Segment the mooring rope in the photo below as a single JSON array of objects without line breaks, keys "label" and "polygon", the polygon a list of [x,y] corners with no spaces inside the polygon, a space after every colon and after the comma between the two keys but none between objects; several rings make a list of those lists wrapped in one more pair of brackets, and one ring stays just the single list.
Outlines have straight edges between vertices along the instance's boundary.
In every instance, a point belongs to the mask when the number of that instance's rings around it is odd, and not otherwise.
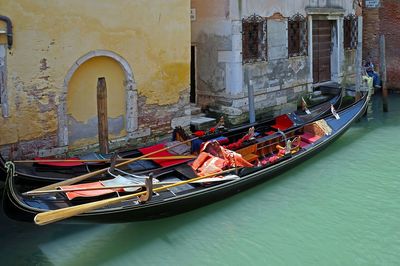
[{"label": "mooring rope", "polygon": [[16,176],[15,171],[15,164],[13,162],[9,161],[8,160],[5,164],[5,167],[7,171],[7,175],[10,177]]}]

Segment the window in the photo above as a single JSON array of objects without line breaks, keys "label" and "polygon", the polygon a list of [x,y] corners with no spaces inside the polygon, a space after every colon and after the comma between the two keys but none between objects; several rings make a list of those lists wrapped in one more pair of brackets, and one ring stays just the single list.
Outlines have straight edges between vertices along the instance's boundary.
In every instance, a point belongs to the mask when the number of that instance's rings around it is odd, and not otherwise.
[{"label": "window", "polygon": [[344,38],[344,49],[356,49],[357,47],[357,27],[358,29],[357,17],[353,15],[349,15],[344,18],[343,26]]},{"label": "window", "polygon": [[267,61],[267,23],[266,19],[254,14],[254,15],[242,20],[242,49],[243,63],[249,63],[259,61]]},{"label": "window", "polygon": [[298,56],[307,55],[308,46],[307,35],[307,22],[304,16],[300,14],[296,14],[296,15],[288,19],[288,56],[291,57]]}]

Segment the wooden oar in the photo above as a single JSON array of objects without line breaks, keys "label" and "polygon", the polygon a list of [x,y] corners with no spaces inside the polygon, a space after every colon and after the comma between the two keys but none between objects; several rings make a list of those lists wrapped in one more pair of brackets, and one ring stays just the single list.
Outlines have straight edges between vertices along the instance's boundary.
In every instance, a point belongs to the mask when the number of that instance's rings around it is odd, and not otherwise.
[{"label": "wooden oar", "polygon": [[[116,186],[93,187],[83,188],[60,189],[51,190],[37,191],[30,191],[23,193],[22,194],[22,195],[27,196],[33,196],[45,194],[65,192],[77,192],[82,191],[103,190],[110,189],[131,188],[140,188],[145,186],[144,182],[143,184],[122,185]],[[196,183],[200,183],[204,182],[211,183],[229,181],[234,180],[239,178],[240,177],[234,175],[229,178],[217,178],[210,180],[209,179],[205,180],[197,180],[189,183],[191,184]],[[177,182],[161,182],[157,183],[154,183],[153,186],[161,186],[174,184]]]},{"label": "wooden oar", "polygon": [[[107,159],[95,159],[91,160],[69,159],[43,159],[38,160],[24,160],[14,161],[14,163],[45,163],[64,162],[68,162],[66,163],[73,162],[83,162],[81,163],[90,162],[108,162],[111,160]],[[140,160],[172,160],[187,159],[191,159],[197,157],[193,155],[178,155],[176,156],[152,157],[143,158]],[[119,158],[115,160],[118,161],[125,161],[135,159],[137,158]]]},{"label": "wooden oar", "polygon": [[[108,167],[102,169],[79,176],[59,182],[33,190],[31,191],[44,190],[53,190],[57,188],[57,187],[70,185],[84,180],[97,175],[104,173],[108,170]],[[118,167],[123,166],[142,159],[158,153],[187,143],[192,141],[196,139],[198,139],[198,137],[196,137],[180,143],[154,151],[136,158],[131,159],[120,163],[115,165],[115,167]]]},{"label": "wooden oar", "polygon": [[[115,204],[125,201],[133,199],[146,193],[146,191],[136,193],[127,195],[119,197],[108,199],[98,201],[79,205],[65,208],[38,213],[34,218],[34,222],[39,225],[44,225],[65,219],[87,212],[104,207]],[[166,189],[182,185],[199,180],[229,172],[239,168],[235,168],[222,171],[221,172],[197,177],[187,180],[178,182],[173,184],[160,187],[153,189],[154,192],[159,192]]]}]

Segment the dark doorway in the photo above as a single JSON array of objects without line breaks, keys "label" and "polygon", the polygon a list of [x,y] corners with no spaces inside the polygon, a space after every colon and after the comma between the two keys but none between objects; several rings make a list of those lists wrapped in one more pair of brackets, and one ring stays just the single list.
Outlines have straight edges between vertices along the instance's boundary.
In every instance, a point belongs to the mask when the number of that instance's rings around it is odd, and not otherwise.
[{"label": "dark doorway", "polygon": [[331,79],[331,41],[332,21],[326,20],[313,20],[313,68],[313,82],[318,83],[332,80]]},{"label": "dark doorway", "polygon": [[196,48],[195,46],[191,46],[191,71],[190,76],[190,102],[192,103],[196,103]]}]

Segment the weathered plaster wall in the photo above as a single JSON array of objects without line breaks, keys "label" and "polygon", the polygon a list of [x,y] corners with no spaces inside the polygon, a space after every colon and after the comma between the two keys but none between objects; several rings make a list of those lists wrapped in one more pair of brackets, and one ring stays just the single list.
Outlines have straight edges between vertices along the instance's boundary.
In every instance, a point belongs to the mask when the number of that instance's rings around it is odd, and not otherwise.
[{"label": "weathered plaster wall", "polygon": [[342,82],[343,86],[350,86],[355,84],[356,66],[355,68],[356,58],[356,50],[345,50],[344,53],[344,58],[342,66],[343,73],[343,77]]},{"label": "weathered plaster wall", "polygon": [[[191,0],[191,7],[196,9],[196,21],[192,21],[192,44],[196,45],[197,49],[197,62],[196,66],[198,80],[197,81],[197,103],[204,107],[213,105],[215,98],[209,95],[223,95],[227,94],[226,85],[226,67],[227,63],[222,60],[218,60],[220,54],[222,54],[226,51],[232,51],[232,24],[229,18],[229,0],[214,1],[212,0]],[[230,54],[226,57],[230,58]]]},{"label": "weathered plaster wall", "polygon": [[[14,24],[14,45],[7,55],[9,118],[0,117],[0,144],[6,152],[19,147],[19,154],[29,156],[41,148],[51,148],[58,145],[57,137],[58,123],[57,110],[63,97],[61,93],[67,72],[80,57],[91,51],[100,50],[111,51],[125,59],[133,70],[135,87],[142,102],[137,104],[143,108],[138,110],[137,119],[148,123],[139,125],[137,135],[152,133],[147,129],[154,119],[143,118],[146,112],[159,106],[168,107],[178,106],[185,115],[187,103],[181,104],[181,95],[189,92],[190,48],[190,25],[189,14],[190,4],[189,0],[173,0],[169,1],[157,0],[148,1],[134,0],[101,1],[93,0],[82,1],[76,0],[65,1],[61,0],[48,1],[42,0],[35,1],[23,0],[8,1],[0,0],[1,13],[11,18]],[[163,117],[170,120],[170,126],[177,112],[166,112]],[[112,117],[122,117],[125,113],[120,108]],[[30,146],[23,151],[24,146]],[[82,112],[76,109],[77,113]]]},{"label": "weathered plaster wall", "polygon": [[[198,57],[197,62],[198,80],[198,103],[212,113],[225,114],[231,123],[240,123],[246,121],[248,117],[248,89],[250,85],[254,90],[256,115],[260,116],[266,114],[270,116],[295,109],[299,96],[312,87],[312,58],[310,54],[312,50],[310,45],[309,56],[288,58],[287,47],[287,18],[299,13],[311,17],[321,13],[326,20],[329,15],[335,15],[328,19],[337,20],[337,26],[342,27],[340,16],[354,13],[353,1],[343,0],[310,0],[302,1],[280,0],[234,0],[218,1],[204,0],[192,0],[192,8],[196,8],[197,14],[197,20],[192,23],[192,43],[197,45]],[[248,64],[242,64],[241,24],[243,19],[254,14],[268,18],[268,61]],[[332,77],[340,82],[344,75],[347,82],[355,75],[351,64],[355,62],[352,53],[343,54],[342,38],[336,39],[336,52]],[[346,66],[341,67],[342,61],[346,61]],[[204,12],[208,6],[211,13]],[[310,9],[314,12],[310,16]]]},{"label": "weathered plaster wall", "polygon": [[90,59],[82,64],[73,75],[69,83],[67,95],[67,105],[69,140],[69,144],[70,148],[76,148],[84,145],[96,143],[98,131],[97,108],[97,79],[100,77],[105,77],[107,86],[107,108],[110,138],[118,138],[122,137],[126,134],[125,127],[125,113],[126,109],[125,98],[126,96],[124,84],[125,76],[118,62],[108,57],[101,56]]}]

